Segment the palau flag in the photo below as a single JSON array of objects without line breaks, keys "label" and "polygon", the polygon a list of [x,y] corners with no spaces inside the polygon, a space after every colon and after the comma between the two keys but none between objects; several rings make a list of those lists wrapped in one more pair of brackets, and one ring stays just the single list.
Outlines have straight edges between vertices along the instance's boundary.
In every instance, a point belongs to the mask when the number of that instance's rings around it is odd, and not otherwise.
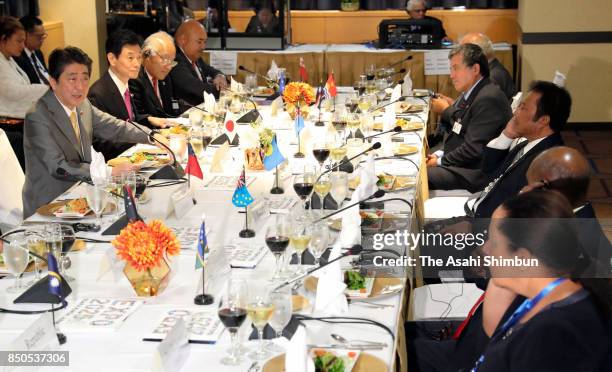
[{"label": "palau flag", "polygon": [[254,200],[250,194],[246,185],[245,171],[244,166],[242,172],[238,179],[236,189],[233,194],[232,201],[233,205],[237,207],[246,207],[251,204]]},{"label": "palau flag", "polygon": [[197,269],[204,267],[204,260],[205,254],[208,249],[208,247],[205,229],[205,223],[206,222],[202,221],[198,240],[196,260],[195,267]]},{"label": "palau flag", "polygon": [[274,135],[271,144],[272,151],[270,155],[265,155],[263,162],[264,166],[266,170],[270,170],[282,163],[285,159],[278,147],[276,134]]},{"label": "palau flag", "polygon": [[192,146],[191,143],[188,143],[188,160],[185,172],[186,173],[198,178],[203,179],[203,173],[200,166]]},{"label": "palau flag", "polygon": [[61,298],[61,284],[62,278],[58,272],[58,265],[56,259],[53,254],[47,253],[48,268],[49,288],[49,292]]}]

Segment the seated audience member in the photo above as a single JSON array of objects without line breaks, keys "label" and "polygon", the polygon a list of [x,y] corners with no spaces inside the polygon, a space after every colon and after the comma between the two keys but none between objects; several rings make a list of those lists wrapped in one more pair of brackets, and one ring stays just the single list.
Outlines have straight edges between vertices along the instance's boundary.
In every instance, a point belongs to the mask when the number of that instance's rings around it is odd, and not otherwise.
[{"label": "seated audience member", "polygon": [[510,102],[516,93],[516,90],[511,75],[496,57],[491,40],[485,35],[481,33],[468,33],[461,39],[460,44],[465,44],[469,43],[477,45],[482,49],[488,59],[491,81],[497,85],[507,97]]},{"label": "seated audience member", "polygon": [[270,1],[257,2],[254,8],[256,15],[252,16],[248,24],[245,32],[250,33],[263,33],[268,34],[272,33],[276,34],[280,33],[282,29],[278,19],[275,14],[274,4]]},{"label": "seated audience member", "polygon": [[31,84],[27,74],[19,67],[14,58],[20,56],[24,49],[25,45],[26,34],[23,26],[16,18],[0,15],[0,129],[4,130],[22,168],[25,167],[23,140],[23,120],[28,109],[48,90],[48,86],[44,84]]},{"label": "seated audience member", "polygon": [[511,294],[528,298],[504,323],[488,322],[487,305],[488,300],[485,295],[483,318],[483,327],[491,340],[474,365],[476,371],[601,371],[610,343],[605,327],[609,321],[612,291],[608,282],[594,279],[576,279],[580,264],[579,256],[585,254],[576,235],[572,208],[567,199],[557,192],[535,190],[515,197],[505,202],[494,212],[489,231],[489,238],[484,247],[485,255],[510,259],[518,257],[524,260],[536,260],[538,265],[506,266],[491,266],[491,283]]},{"label": "seated audience member", "polygon": [[471,43],[454,47],[449,54],[452,81],[455,88],[461,95],[452,106],[443,98],[432,98],[432,110],[440,114],[444,122],[453,123],[444,141],[443,149],[428,155],[427,160],[429,188],[436,190],[468,189],[472,192],[479,190],[486,180],[485,175],[481,172],[482,154],[484,146],[499,134],[512,115],[509,102],[497,86],[490,81],[488,62],[480,47]]},{"label": "seated audience member", "polygon": [[21,193],[25,179],[23,171],[14,153],[6,135],[2,129],[0,129],[0,168],[2,171],[2,177],[0,177],[0,190],[2,190],[2,196],[0,199],[0,230],[7,231],[12,228],[21,224],[23,213],[23,207],[21,197]]},{"label": "seated audience member", "polygon": [[47,36],[43,23],[39,18],[32,15],[23,16],[19,21],[24,27],[26,34],[25,47],[20,56],[14,59],[17,63],[27,74],[32,84],[44,84],[49,85],[49,77],[43,54],[41,48]]},{"label": "seated audience member", "polygon": [[406,6],[406,11],[411,19],[421,20],[419,19],[426,19],[436,23],[439,26],[440,34],[436,36],[441,40],[448,40],[445,30],[442,23],[439,19],[425,15],[428,9],[426,0],[408,0]]},{"label": "seated audience member", "polygon": [[[81,177],[90,177],[91,144],[94,137],[134,143],[149,143],[149,128],[143,127],[139,130],[129,123],[117,119],[91,105],[87,99],[92,60],[81,50],[73,46],[54,50],[49,59],[50,84],[52,89],[45,94],[28,113],[25,120],[24,145],[27,164],[23,192],[24,218],[31,216],[39,207],[50,202],[67,190]],[[118,172],[118,168],[114,168],[112,172]],[[162,137],[158,136],[160,140],[165,141]]]},{"label": "seated audience member", "polygon": [[[90,88],[88,96],[90,103],[99,109],[119,119],[134,121],[147,126],[166,127],[165,119],[138,113],[133,104],[128,84],[129,80],[138,78],[141,65],[141,49],[142,41],[140,37],[131,30],[118,30],[107,39],[105,47],[109,68]],[[121,143],[94,138],[93,148],[103,153],[106,159],[114,158],[133,144]]]},{"label": "seated audience member", "polygon": [[574,209],[580,232],[578,238],[588,254],[589,260],[584,261],[585,269],[583,273],[584,277],[608,278],[610,276],[609,267],[612,257],[612,247],[598,220],[593,207],[587,199],[587,195],[590,181],[591,168],[586,158],[573,148],[558,146],[543,152],[534,159],[527,172],[528,185],[523,188],[522,193],[539,188],[558,191],[567,198]]},{"label": "seated audience member", "polygon": [[[209,0],[207,10],[207,16],[205,20],[206,28],[206,32],[219,32],[220,17],[219,14],[219,4],[218,0]],[[225,27],[226,31],[232,29],[227,16],[224,20]]]},{"label": "seated audience member", "polygon": [[213,93],[218,98],[221,89],[227,88],[227,81],[223,73],[204,62],[201,57],[202,52],[206,46],[207,34],[203,26],[198,22],[194,20],[189,20],[180,25],[175,35],[175,40],[177,48],[175,63],[177,63],[176,67],[169,73],[174,85],[175,98],[184,100],[193,106],[203,102],[203,92]]},{"label": "seated audience member", "polygon": [[142,64],[137,79],[130,79],[128,85],[132,95],[133,103],[137,111],[136,115],[151,116],[162,118],[166,118],[173,117],[179,114],[178,109],[178,103],[174,95],[174,88],[172,80],[169,76],[170,71],[178,64],[174,60],[176,53],[176,49],[172,37],[166,33],[161,31],[151,35],[145,39],[142,50]]}]

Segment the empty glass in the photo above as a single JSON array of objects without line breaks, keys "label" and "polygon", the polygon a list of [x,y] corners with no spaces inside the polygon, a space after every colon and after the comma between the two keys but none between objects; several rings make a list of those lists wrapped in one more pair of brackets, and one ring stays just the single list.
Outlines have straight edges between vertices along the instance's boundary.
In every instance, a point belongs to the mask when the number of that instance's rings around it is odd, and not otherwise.
[{"label": "empty glass", "polygon": [[101,226],[101,217],[104,210],[107,204],[108,200],[108,194],[104,185],[88,185],[86,192],[86,197],[89,208],[95,213],[97,221],[98,226]]},{"label": "empty glass", "polygon": [[[269,324],[276,333],[276,338],[281,338],[284,329],[290,322],[292,314],[292,294],[290,288],[288,286],[275,291],[270,294],[270,301],[274,306],[274,311],[272,317],[269,322]],[[279,352],[284,351],[284,349],[273,344],[269,348],[270,350]]]},{"label": "empty glass", "polygon": [[12,293],[16,293],[21,292],[24,288],[21,281],[21,275],[27,267],[29,260],[29,252],[24,246],[25,242],[21,239],[13,239],[8,245],[4,245],[3,255],[5,264],[8,270],[15,278],[13,285],[6,289],[7,292]]},{"label": "empty glass", "polygon": [[58,263],[59,264],[59,268],[62,273],[64,278],[67,282],[72,282],[76,279],[68,274],[67,275],[67,270],[71,265],[71,261],[67,254],[70,252],[74,245],[76,239],[74,230],[71,226],[67,225],[60,225],[61,233],[61,256]]},{"label": "empty glass", "polygon": [[320,222],[312,226],[312,233],[311,238],[309,244],[309,249],[310,253],[314,256],[315,260],[315,266],[319,266],[320,258],[327,248],[329,239],[329,229],[325,221]]},{"label": "empty glass", "polygon": [[336,202],[339,209],[347,195],[348,191],[348,176],[346,172],[333,172],[330,174],[331,188],[330,193],[332,197]]},{"label": "empty glass", "polygon": [[176,161],[180,163],[184,163],[186,159],[187,143],[187,137],[183,134],[171,134],[169,137],[169,146],[172,151],[176,157]]},{"label": "empty glass", "polygon": [[257,88],[257,75],[253,74],[247,74],[245,78],[245,87],[247,91],[250,96],[253,96]]},{"label": "empty glass", "polygon": [[202,126],[203,119],[203,115],[202,111],[195,109],[191,109],[189,112],[189,121],[192,128],[198,128]]}]

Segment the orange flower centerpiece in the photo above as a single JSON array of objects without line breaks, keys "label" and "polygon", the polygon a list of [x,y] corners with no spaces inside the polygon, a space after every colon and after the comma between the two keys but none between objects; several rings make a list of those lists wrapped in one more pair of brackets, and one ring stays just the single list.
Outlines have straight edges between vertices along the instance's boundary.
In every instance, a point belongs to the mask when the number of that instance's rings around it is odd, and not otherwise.
[{"label": "orange flower centerpiece", "polygon": [[148,223],[141,221],[135,221],[128,224],[112,242],[118,257],[126,262],[124,273],[139,296],[155,296],[167,286],[170,270],[167,260],[168,256],[178,255],[180,251],[180,245],[174,233],[159,220],[154,220]]},{"label": "orange flower centerpiece", "polygon": [[286,104],[286,108],[292,120],[294,120],[297,114],[301,114],[304,118],[308,116],[309,105],[315,101],[315,93],[313,87],[307,83],[299,82],[291,82],[286,85],[283,92],[283,99]]}]

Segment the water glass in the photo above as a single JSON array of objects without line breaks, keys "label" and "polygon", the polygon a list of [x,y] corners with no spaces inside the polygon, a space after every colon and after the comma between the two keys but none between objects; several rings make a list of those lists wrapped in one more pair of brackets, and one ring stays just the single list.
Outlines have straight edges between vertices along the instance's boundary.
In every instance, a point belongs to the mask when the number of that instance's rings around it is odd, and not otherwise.
[{"label": "water glass", "polygon": [[[270,294],[270,301],[274,306],[274,311],[272,317],[269,322],[269,324],[276,333],[276,338],[281,338],[283,330],[290,322],[292,314],[292,295],[290,287],[288,286],[275,291]],[[285,350],[273,344],[269,348],[270,350],[280,352]]]},{"label": "water glass", "polygon": [[329,239],[329,229],[325,221],[323,221],[315,224],[312,228],[312,235],[309,244],[309,249],[310,253],[314,256],[315,260],[315,266],[319,266],[320,258],[327,248]]},{"label": "water glass", "polygon": [[20,293],[24,288],[21,281],[21,276],[28,264],[29,260],[29,253],[23,244],[26,243],[22,240],[13,239],[8,245],[4,245],[3,254],[4,262],[8,270],[15,278],[13,285],[5,290],[9,293]]},{"label": "water glass", "polygon": [[330,193],[332,197],[336,202],[339,209],[347,195],[348,191],[348,174],[345,172],[333,172],[330,174],[331,188]]},{"label": "water glass", "polygon": [[104,185],[88,185],[86,192],[86,197],[89,208],[95,213],[97,220],[97,224],[101,227],[101,217],[103,212],[106,207],[108,200],[108,194]]}]

